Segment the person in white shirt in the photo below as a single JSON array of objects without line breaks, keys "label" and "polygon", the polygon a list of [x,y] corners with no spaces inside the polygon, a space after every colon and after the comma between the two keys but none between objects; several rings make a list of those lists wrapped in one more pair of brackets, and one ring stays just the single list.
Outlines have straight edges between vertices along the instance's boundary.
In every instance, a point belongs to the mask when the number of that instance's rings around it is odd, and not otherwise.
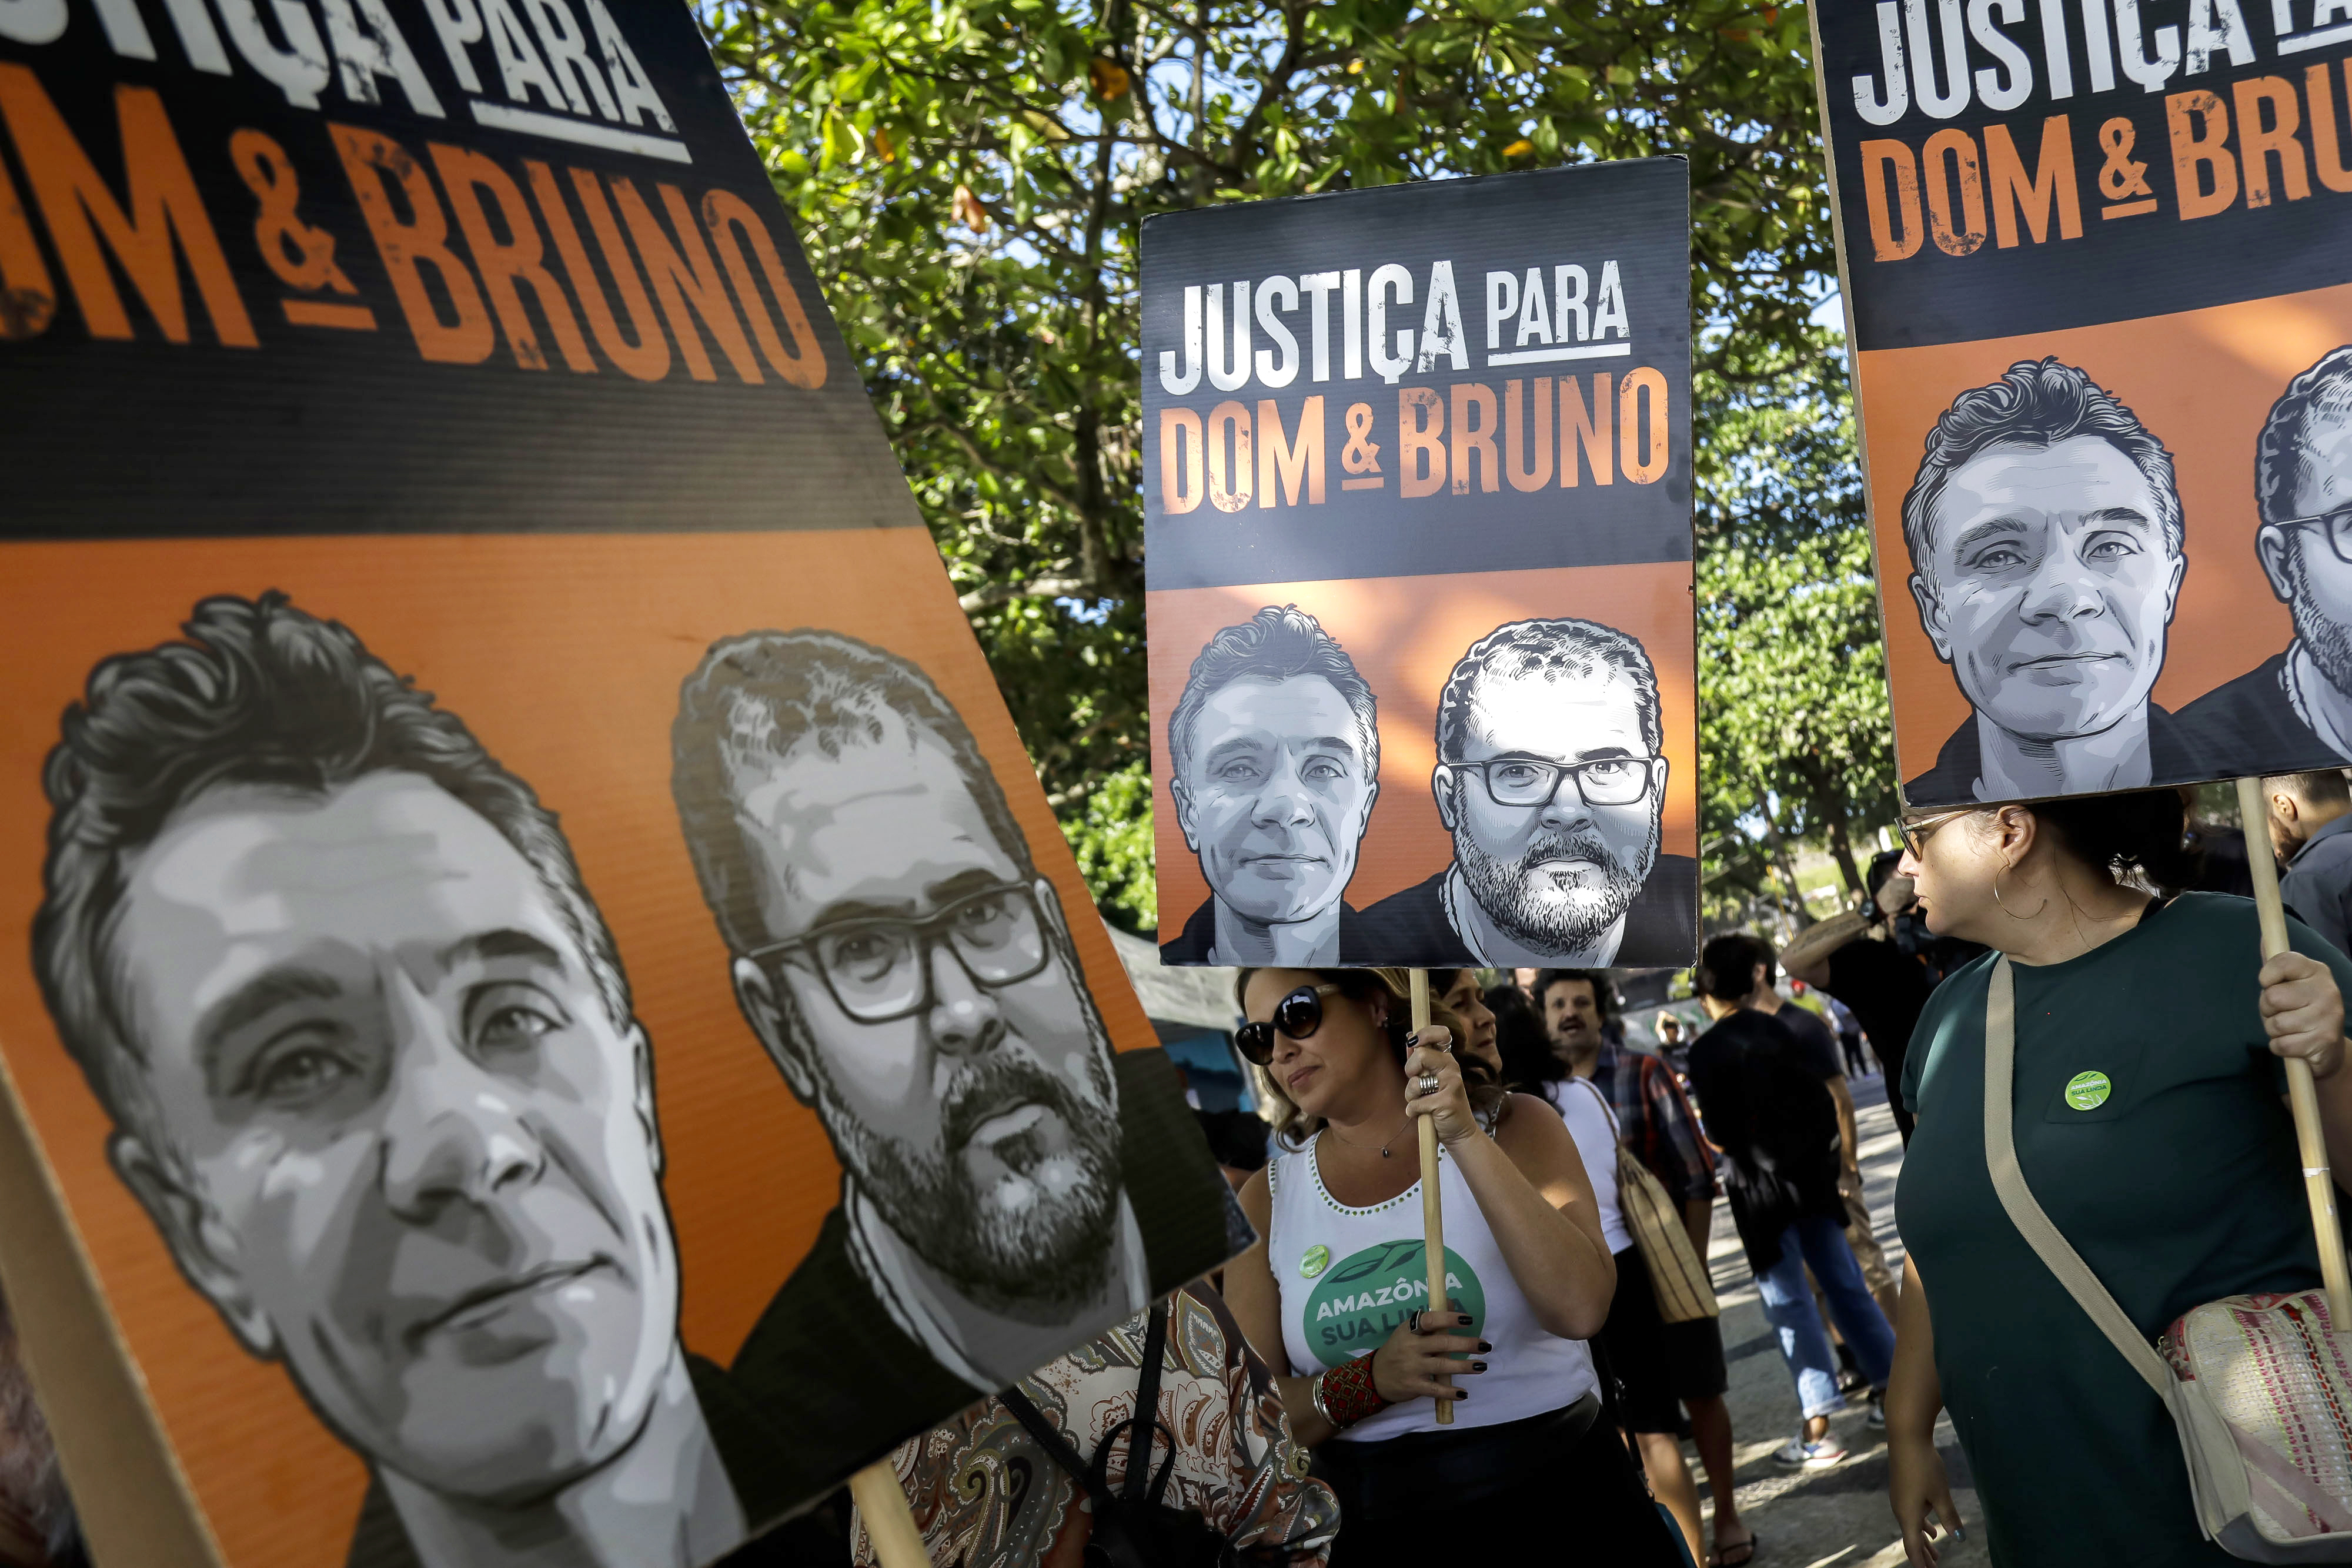
[{"label": "person in white shirt", "polygon": [[[1296,1437],[1317,1450],[1341,1507],[1331,1568],[1423,1563],[1471,1543],[1500,1563],[1560,1543],[1562,1521],[1573,1521],[1579,1556],[1616,1568],[1668,1568],[1681,1554],[1602,1407],[1586,1341],[1604,1321],[1615,1280],[1588,1182],[1566,1130],[1533,1099],[1466,1084],[1450,1040],[1473,1035],[1454,1015],[1417,1033],[1405,1026],[1406,986],[1398,969],[1243,969],[1237,998],[1248,1020],[1235,1035],[1276,1127],[1278,1154],[1238,1195],[1260,1240],[1226,1268],[1224,1290],[1237,1322],[1271,1366]],[[1414,1122],[1429,1116],[1440,1144],[1445,1308],[1429,1310]],[[1437,1400],[1453,1406],[1452,1424],[1438,1421]]]}]

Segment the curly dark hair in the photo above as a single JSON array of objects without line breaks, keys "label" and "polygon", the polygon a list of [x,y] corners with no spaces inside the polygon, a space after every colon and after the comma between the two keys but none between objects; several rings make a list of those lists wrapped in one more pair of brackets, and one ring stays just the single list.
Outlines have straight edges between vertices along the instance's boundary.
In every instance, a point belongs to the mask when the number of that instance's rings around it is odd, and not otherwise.
[{"label": "curly dark hair", "polygon": [[753,757],[778,762],[804,743],[836,759],[846,747],[877,744],[882,737],[881,716],[888,712],[945,747],[994,838],[1025,881],[1037,875],[1028,841],[978,743],[956,710],[920,668],[897,655],[835,631],[800,629],[789,632],[754,632],[716,642],[681,688],[680,707],[673,727],[673,793],[703,895],[733,952],[750,953],[770,941],[758,898],[766,879],[743,835],[737,810],[736,765]]},{"label": "curly dark hair", "polygon": [[152,1129],[144,1061],[113,939],[127,889],[126,860],[153,841],[178,810],[209,789],[258,785],[316,799],[380,771],[410,772],[432,782],[479,815],[530,864],[574,941],[615,1026],[626,1030],[633,1017],[628,985],[608,928],[586,890],[555,814],[486,751],[461,720],[373,655],[347,627],[298,611],[284,593],[272,590],[253,600],[221,595],[200,601],[184,628],[187,640],[107,658],[90,673],[83,700],[68,707],[43,776],[50,813],[43,900],[33,924],[34,967],[60,1037],[117,1126]]},{"label": "curly dark hair", "polygon": [[2258,440],[2255,459],[2255,489],[2259,515],[2266,525],[2284,521],[2292,515],[2287,499],[2301,483],[2309,462],[2302,438],[2315,417],[2342,421],[2352,416],[2352,345],[2337,347],[2295,377],[2272,407]]},{"label": "curly dark hair", "polygon": [[2105,439],[2135,465],[2154,492],[2168,552],[2176,558],[2184,552],[2184,524],[2170,454],[2126,405],[2092,382],[2085,371],[2053,358],[2015,362],[1997,382],[1962,392],[1940,416],[1927,439],[1923,459],[1901,507],[1904,535],[1913,570],[1932,587],[1933,511],[1954,471],[1987,449],[2004,444],[2041,449],[2083,435]]},{"label": "curly dark hair", "polygon": [[1292,605],[1263,607],[1247,622],[1220,629],[1203,646],[1192,664],[1183,691],[1167,723],[1171,788],[1181,802],[1189,791],[1194,722],[1209,697],[1238,679],[1277,680],[1297,676],[1318,676],[1328,682],[1348,705],[1355,719],[1367,776],[1377,777],[1380,753],[1376,695],[1340,644],[1325,631],[1314,616]]},{"label": "curly dark hair", "polygon": [[1592,622],[1565,618],[1525,621],[1499,626],[1475,643],[1457,663],[1440,695],[1435,717],[1435,740],[1439,762],[1458,761],[1467,735],[1471,705],[1479,684],[1486,678],[1512,679],[1537,674],[1548,679],[1584,677],[1603,667],[1622,675],[1633,687],[1644,744],[1654,754],[1663,747],[1663,731],[1654,669],[1640,642],[1623,632]]}]

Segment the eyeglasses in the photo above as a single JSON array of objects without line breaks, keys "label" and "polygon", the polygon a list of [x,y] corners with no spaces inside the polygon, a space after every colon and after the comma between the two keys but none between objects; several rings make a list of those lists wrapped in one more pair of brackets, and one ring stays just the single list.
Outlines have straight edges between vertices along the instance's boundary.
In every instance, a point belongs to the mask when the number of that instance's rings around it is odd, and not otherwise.
[{"label": "eyeglasses", "polygon": [[1323,1022],[1322,997],[1340,991],[1339,984],[1326,984],[1299,987],[1281,998],[1274,1007],[1271,1022],[1245,1022],[1235,1032],[1235,1043],[1247,1061],[1263,1067],[1271,1063],[1275,1049],[1276,1032],[1298,1041],[1310,1038]]},{"label": "eyeglasses", "polygon": [[992,990],[1033,977],[1044,968],[1049,955],[1043,915],[1031,886],[1010,883],[986,887],[954,900],[927,918],[865,917],[836,922],[802,937],[753,950],[744,956],[798,958],[820,977],[836,1007],[859,1022],[878,1025],[929,1009],[935,1000],[931,954],[945,945],[975,984]]},{"label": "eyeglasses", "polygon": [[2284,528],[2308,527],[2321,528],[2333,552],[2340,561],[2352,565],[2352,507],[2346,507],[2323,514],[2283,520],[2273,526]]},{"label": "eyeglasses", "polygon": [[1544,808],[1553,800],[1563,779],[1573,778],[1580,800],[1587,806],[1622,806],[1641,800],[1650,790],[1656,758],[1607,758],[1571,765],[1522,755],[1481,761],[1453,761],[1444,765],[1479,773],[1491,800],[1499,806]]},{"label": "eyeglasses", "polygon": [[1897,822],[1896,831],[1907,852],[1915,861],[1923,857],[1925,844],[1940,828],[1970,813],[1970,810],[1957,810]]}]

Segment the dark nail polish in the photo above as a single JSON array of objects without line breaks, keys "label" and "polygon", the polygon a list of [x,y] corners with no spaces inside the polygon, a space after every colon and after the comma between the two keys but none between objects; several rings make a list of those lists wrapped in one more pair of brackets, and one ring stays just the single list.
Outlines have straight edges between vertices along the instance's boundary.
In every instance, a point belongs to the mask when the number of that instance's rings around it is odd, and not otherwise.
[{"label": "dark nail polish", "polygon": [[1493,1348],[1490,1343],[1481,1340],[1478,1343],[1476,1348],[1481,1353],[1491,1353]]},{"label": "dark nail polish", "polygon": [[1467,1390],[1454,1390],[1453,1396],[1456,1401],[1465,1400],[1468,1396]]},{"label": "dark nail polish", "polygon": [[1470,1370],[1476,1373],[1483,1373],[1487,1369],[1486,1364],[1484,1361],[1475,1361],[1470,1364]]}]

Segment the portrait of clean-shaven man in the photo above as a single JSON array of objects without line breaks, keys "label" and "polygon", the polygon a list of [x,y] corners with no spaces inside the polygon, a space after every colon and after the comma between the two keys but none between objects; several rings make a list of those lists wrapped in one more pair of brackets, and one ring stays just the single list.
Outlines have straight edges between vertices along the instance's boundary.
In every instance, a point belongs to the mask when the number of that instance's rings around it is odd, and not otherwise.
[{"label": "portrait of clean-shaven man", "polygon": [[2258,524],[2253,545],[2273,592],[2290,609],[2294,632],[2289,645],[2256,667],[2187,705],[2179,718],[2195,757],[2268,773],[2325,769],[2352,762],[2352,345],[2335,349],[2293,380],[2270,411],[2257,442],[2253,470]]},{"label": "portrait of clean-shaven man", "polygon": [[1219,630],[1199,653],[1167,728],[1170,787],[1181,829],[1212,892],[1160,951],[1164,964],[1335,966],[1354,941],[1357,912],[1342,900],[1378,791],[1379,749],[1376,696],[1342,648],[1312,616],[1293,606],[1265,606],[1250,621]]},{"label": "portrait of clean-shaven man", "polygon": [[2186,570],[2183,518],[2170,454],[2131,412],[2077,368],[2051,359],[2016,363],[1997,382],[1962,392],[1937,420],[1901,509],[1912,596],[1927,635],[1973,710],[1940,749],[1934,766],[1904,786],[1911,805],[1927,806],[2126,789],[2195,778],[2197,769],[2179,724],[2149,698],[2165,660],[2168,632]]},{"label": "portrait of clean-shaven man", "polygon": [[716,643],[684,685],[674,729],[673,790],[705,900],[725,940],[740,1013],[790,1089],[821,1118],[842,1169],[840,1203],[746,1341],[731,1369],[744,1389],[794,1411],[786,1440],[809,1447],[794,1464],[826,1470],[844,1452],[868,1457],[1022,1375],[1205,1267],[1198,1226],[1223,1212],[1219,1184],[1165,1060],[1156,1052],[1115,1055],[1071,939],[1066,912],[971,732],[922,669],[890,653],[831,631],[749,633]]},{"label": "portrait of clean-shaven man", "polygon": [[1416,966],[1649,966],[1687,961],[1695,943],[1696,860],[1660,852],[1668,768],[1654,666],[1638,640],[1608,626],[1572,618],[1508,623],[1486,635],[1457,662],[1437,702],[1433,794],[1454,852],[1449,867],[1364,911],[1365,957]]},{"label": "portrait of clean-shaven man", "polygon": [[92,672],[46,766],[50,846],[34,939],[37,973],[56,1027],[112,1123],[107,1154],[179,1265],[248,1354],[280,1364],[321,1423],[366,1463],[372,1479],[348,1557],[352,1568],[482,1568],[560,1562],[604,1568],[694,1568],[722,1556],[769,1519],[778,1451],[726,1375],[680,1344],[680,1263],[663,1191],[652,1052],[613,941],[552,812],[434,699],[372,654],[353,632],[269,595],[205,600],[177,642],[108,658]]}]

